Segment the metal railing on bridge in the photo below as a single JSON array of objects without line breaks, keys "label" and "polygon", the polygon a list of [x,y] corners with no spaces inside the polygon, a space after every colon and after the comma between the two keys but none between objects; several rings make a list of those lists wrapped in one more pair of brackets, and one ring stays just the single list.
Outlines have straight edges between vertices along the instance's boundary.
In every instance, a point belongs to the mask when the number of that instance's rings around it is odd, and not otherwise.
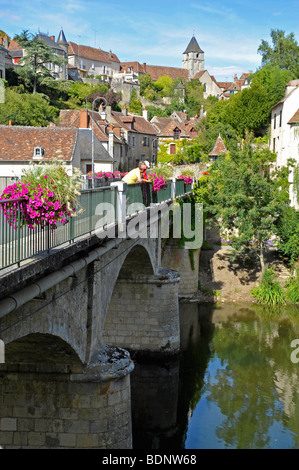
[{"label": "metal railing on bridge", "polygon": [[[23,218],[23,205],[26,199],[0,200],[0,270],[29,259],[36,255],[40,254],[67,243],[72,243],[79,238],[101,228],[101,218],[97,213],[96,209],[100,203],[107,203],[113,207],[113,214],[108,223],[116,223],[119,219],[118,193],[119,189],[116,182],[114,185],[91,190],[82,190],[79,199],[79,204],[76,217],[72,217],[66,225],[61,224],[54,230],[47,226],[35,226],[34,229],[28,227]],[[185,184],[183,180],[171,180],[166,189],[155,193],[151,191],[151,183],[127,185],[124,193],[127,217],[131,216],[134,211],[129,212],[132,204],[140,203],[147,207],[152,204],[161,203],[192,191],[192,184]],[[14,210],[14,222],[10,224],[5,214],[9,210]]]}]

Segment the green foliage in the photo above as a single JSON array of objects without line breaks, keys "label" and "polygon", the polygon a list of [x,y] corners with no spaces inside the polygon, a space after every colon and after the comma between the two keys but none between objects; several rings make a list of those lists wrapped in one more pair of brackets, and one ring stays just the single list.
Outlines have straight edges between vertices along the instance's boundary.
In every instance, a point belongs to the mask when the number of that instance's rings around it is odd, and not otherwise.
[{"label": "green foliage", "polygon": [[266,65],[268,64],[277,66],[282,69],[291,71],[293,76],[292,78],[297,78],[299,75],[299,48],[293,32],[286,36],[284,31],[276,29],[277,30],[272,29],[271,32],[272,46],[266,41],[263,39],[258,49],[258,53],[262,54],[262,65]]},{"label": "green foliage", "polygon": [[9,89],[6,89],[6,98],[5,103],[0,104],[0,123],[3,124],[8,125],[10,118],[13,125],[34,126],[46,126],[58,116],[58,110],[49,104],[49,101],[45,95],[41,95],[37,93],[33,95],[29,94],[19,94]]},{"label": "green foliage", "polygon": [[67,62],[67,60],[60,57],[52,52],[52,50],[44,41],[24,30],[20,35],[16,35],[14,38],[18,44],[24,48],[26,53],[20,60],[20,65],[23,65],[16,70],[27,89],[35,93],[39,85],[45,77],[51,77],[51,74],[46,65],[50,63],[60,65]]},{"label": "green foliage", "polygon": [[268,96],[269,109],[270,108],[277,103],[284,97],[285,93],[285,88],[287,84],[292,78],[292,72],[288,70],[282,69],[277,65],[273,65],[267,64],[258,70],[252,77],[252,84],[260,84],[265,90]]},{"label": "green foliage", "polygon": [[224,121],[236,130],[241,137],[245,137],[247,131],[251,132],[252,130],[257,135],[259,135],[260,130],[268,124],[270,119],[270,110],[268,94],[263,86],[257,82],[253,82],[250,88],[247,88],[231,97],[227,102],[224,115]]},{"label": "green foliage", "polygon": [[297,267],[296,271],[295,276],[290,279],[286,286],[286,290],[287,298],[291,303],[299,303],[299,268]]},{"label": "green foliage", "polygon": [[146,110],[148,111],[148,120],[151,121],[151,120],[154,116],[161,117],[168,117],[168,115],[165,110],[160,108],[161,107],[151,106],[146,106]]},{"label": "green foliage", "polygon": [[299,212],[292,207],[283,207],[281,215],[277,223],[277,233],[280,239],[279,244],[279,248],[285,256],[286,255],[289,259],[291,264],[295,262],[299,259]]},{"label": "green foliage", "polygon": [[265,269],[260,285],[251,290],[251,295],[256,299],[259,304],[269,305],[286,304],[286,296],[284,291],[282,287],[278,281],[277,282],[277,277],[272,268],[268,268],[270,269]]},{"label": "green foliage", "polygon": [[140,115],[142,111],[143,107],[141,102],[137,97],[137,93],[133,88],[131,95],[129,105],[129,111],[133,113],[133,114]]},{"label": "green foliage", "polygon": [[279,185],[279,172],[270,175],[269,166],[271,162],[275,161],[275,156],[266,149],[253,150],[252,145],[243,143],[243,148],[239,151],[234,150],[226,156],[218,159],[210,169],[211,175],[207,178],[210,205],[205,209],[215,215],[217,220],[221,220],[221,228],[229,234],[232,247],[239,250],[243,247],[257,246],[262,266],[263,269],[263,254],[269,239],[276,231],[276,223],[281,212],[283,198]]}]

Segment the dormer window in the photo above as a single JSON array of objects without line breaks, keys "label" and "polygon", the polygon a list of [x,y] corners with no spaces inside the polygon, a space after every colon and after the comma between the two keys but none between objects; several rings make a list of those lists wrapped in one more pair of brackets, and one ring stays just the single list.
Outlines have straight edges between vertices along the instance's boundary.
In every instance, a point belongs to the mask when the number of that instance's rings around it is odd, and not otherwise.
[{"label": "dormer window", "polygon": [[174,138],[175,140],[179,140],[180,138],[180,130],[177,128],[175,128],[174,131]]},{"label": "dormer window", "polygon": [[45,152],[43,148],[41,147],[35,147],[34,150],[33,158],[35,159],[39,159],[43,158]]}]

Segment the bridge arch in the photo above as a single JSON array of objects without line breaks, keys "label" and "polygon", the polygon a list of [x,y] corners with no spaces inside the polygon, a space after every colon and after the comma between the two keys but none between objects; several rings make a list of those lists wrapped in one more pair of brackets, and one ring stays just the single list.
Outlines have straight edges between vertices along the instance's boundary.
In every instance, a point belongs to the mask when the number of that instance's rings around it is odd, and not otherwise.
[{"label": "bridge arch", "polygon": [[150,247],[141,242],[132,248],[123,259],[118,271],[107,307],[101,330],[103,343],[111,346],[124,348],[130,351],[140,351],[147,353],[168,352],[172,354],[178,351],[180,342],[179,333],[178,298],[177,290],[179,278],[176,272],[170,270],[156,269],[153,260],[153,252]]},{"label": "bridge arch", "polygon": [[43,371],[69,372],[78,372],[82,370],[82,362],[78,355],[71,346],[59,337],[50,334],[30,333],[7,344],[5,350],[6,362],[11,365],[18,364],[20,371],[25,364],[27,370],[30,364],[31,369],[37,367],[40,369],[42,363]]}]

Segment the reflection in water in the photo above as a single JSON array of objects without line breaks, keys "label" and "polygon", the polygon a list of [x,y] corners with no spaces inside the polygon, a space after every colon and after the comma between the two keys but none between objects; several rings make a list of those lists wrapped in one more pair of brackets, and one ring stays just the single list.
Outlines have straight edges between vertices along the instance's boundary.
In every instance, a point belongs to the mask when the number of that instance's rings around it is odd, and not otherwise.
[{"label": "reflection in water", "polygon": [[[181,342],[183,350],[178,364],[171,369],[159,364],[139,364],[132,376],[132,396],[140,399],[133,402],[133,440],[135,448],[201,449],[216,448],[241,448],[245,449],[270,448],[299,448],[299,400],[297,396],[299,365],[291,361],[291,342],[299,337],[299,307],[285,307],[271,316],[257,307],[247,307],[233,305],[209,306],[192,304],[181,304]],[[178,386],[175,390],[175,369],[177,373]]]}]

